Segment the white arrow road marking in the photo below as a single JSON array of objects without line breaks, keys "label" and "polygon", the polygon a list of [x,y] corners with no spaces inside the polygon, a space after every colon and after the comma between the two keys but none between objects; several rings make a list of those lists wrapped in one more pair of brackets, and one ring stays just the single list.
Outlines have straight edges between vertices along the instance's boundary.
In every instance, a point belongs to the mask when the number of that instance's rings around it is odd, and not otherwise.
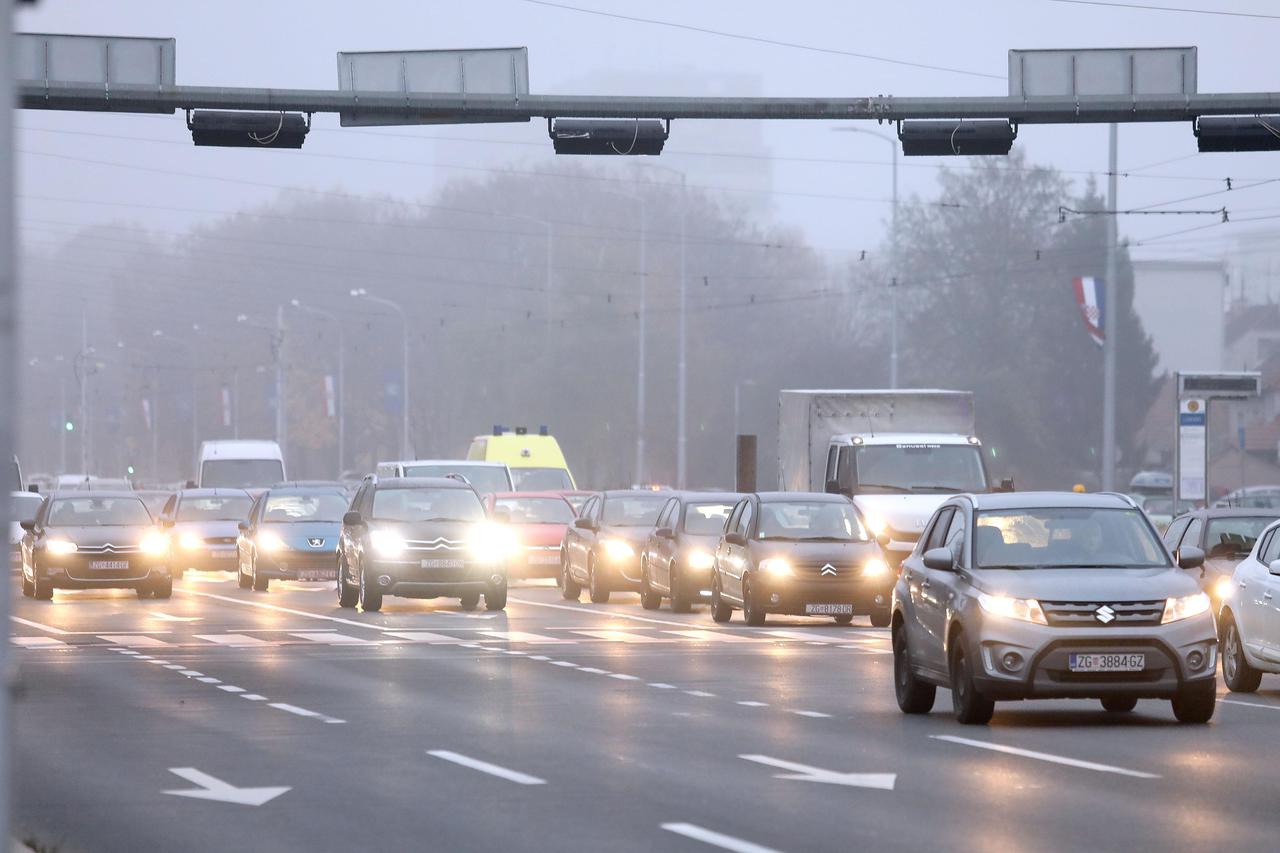
[{"label": "white arrow road marking", "polygon": [[930,735],[933,739],[975,747],[1017,756],[1085,769],[1145,779],[1157,779],[1159,775],[1045,753],[1022,749],[995,743],[949,735]]},{"label": "white arrow road marking", "polygon": [[163,621],[180,622],[187,622],[202,621],[202,617],[189,617],[177,616],[162,612],[156,611],[150,614],[151,618]]},{"label": "white arrow road marking", "polygon": [[458,753],[446,750],[427,750],[428,754],[441,759],[516,783],[524,785],[539,785],[546,784],[545,780],[523,773],[469,757]]},{"label": "white arrow road marking", "polygon": [[736,853],[780,853],[776,849],[763,846],[688,823],[668,823],[660,825],[662,829],[703,843]]},{"label": "white arrow road marking", "polygon": [[170,772],[198,786],[192,789],[162,791],[164,794],[246,805],[261,806],[291,789],[287,786],[273,787],[239,788],[193,768],[169,768]]},{"label": "white arrow road marking", "polygon": [[853,773],[839,772],[774,758],[763,755],[745,754],[738,756],[742,759],[792,772],[785,774],[775,774],[775,778],[790,780],[809,781],[830,784],[886,790],[894,790],[897,774],[889,773]]}]

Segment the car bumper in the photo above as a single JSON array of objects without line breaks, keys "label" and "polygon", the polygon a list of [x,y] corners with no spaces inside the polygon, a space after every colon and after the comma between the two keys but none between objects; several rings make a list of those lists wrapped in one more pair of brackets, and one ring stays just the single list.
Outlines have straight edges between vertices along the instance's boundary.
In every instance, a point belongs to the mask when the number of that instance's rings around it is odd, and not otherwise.
[{"label": "car bumper", "polygon": [[596,571],[603,570],[608,578],[608,585],[611,590],[620,591],[640,591],[640,569],[638,556],[620,560],[603,558],[596,564]]},{"label": "car bumper", "polygon": [[170,561],[175,570],[220,571],[236,571],[238,564],[238,551],[236,546],[234,544],[225,546],[212,546],[189,550],[178,550]]},{"label": "car bumper", "polygon": [[507,568],[504,564],[483,563],[466,560],[459,566],[440,567],[422,566],[422,560],[413,561],[372,560],[364,567],[376,585],[385,595],[419,598],[452,597],[475,593],[483,593],[506,585],[508,577]]},{"label": "car bumper", "polygon": [[[1057,698],[1096,698],[1119,695],[1147,698],[1171,698],[1184,688],[1215,682],[1217,643],[1212,615],[1206,614],[1166,626],[1095,629],[1050,627],[1004,620],[984,627],[971,641],[970,654],[981,664],[974,680],[980,691],[995,699]],[[1144,668],[1141,672],[1071,673],[1068,660],[1073,653],[1113,654],[1138,653],[1145,655]],[[1014,655],[1021,664],[1007,665],[1006,656]]]},{"label": "car bumper", "polygon": [[170,577],[170,568],[166,565],[148,564],[150,565],[131,565],[128,569],[114,570],[89,570],[85,566],[65,565],[39,569],[40,577],[54,589],[79,589],[136,588],[146,586],[159,581],[163,581]]},{"label": "car bumper", "polygon": [[548,548],[530,547],[508,559],[508,575],[515,578],[551,578],[558,577],[560,572],[560,555],[559,546]]},{"label": "car bumper", "polygon": [[337,558],[336,551],[307,551],[288,550],[269,555],[258,554],[256,570],[260,576],[273,579],[286,580],[319,581],[335,581],[337,577]]},{"label": "car bumper", "polygon": [[805,615],[809,604],[850,604],[853,614],[865,615],[890,609],[893,579],[891,575],[885,578],[845,580],[831,580],[760,577],[753,576],[753,599],[758,601],[765,612],[789,615]]}]

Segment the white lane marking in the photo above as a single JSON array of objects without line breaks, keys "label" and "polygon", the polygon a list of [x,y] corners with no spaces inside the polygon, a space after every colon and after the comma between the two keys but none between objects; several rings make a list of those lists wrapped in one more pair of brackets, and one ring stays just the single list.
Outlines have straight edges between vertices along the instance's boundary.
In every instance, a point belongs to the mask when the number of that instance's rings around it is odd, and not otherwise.
[{"label": "white lane marking", "polygon": [[363,628],[381,629],[382,626],[363,623],[337,617],[323,615],[256,601],[251,601],[205,592],[193,590],[181,590],[183,594],[193,595],[222,601],[241,606],[254,607],[297,615],[309,618],[333,622]]},{"label": "white lane marking", "polygon": [[547,636],[529,632],[519,631],[480,630],[480,634],[494,639],[512,642],[539,644],[571,644],[577,641]]},{"label": "white lane marking", "polygon": [[812,718],[829,718],[832,716],[826,713],[807,710],[793,710],[791,713],[802,716]]},{"label": "white lane marking", "polygon": [[675,685],[659,682],[649,683],[648,686],[653,688],[662,689],[676,689]]},{"label": "white lane marking", "polygon": [[134,660],[147,661],[154,660],[154,658],[150,656],[138,654],[133,657]]},{"label": "white lane marking", "polygon": [[454,752],[446,750],[427,750],[427,754],[443,760],[522,785],[539,785],[546,784],[545,780],[530,775],[476,759]]},{"label": "white lane marking", "polygon": [[125,649],[114,649],[118,654],[132,656],[137,656],[141,654],[137,651]]},{"label": "white lane marking", "polygon": [[550,657],[543,655],[532,655],[528,658],[531,660],[544,661],[549,661]]},{"label": "white lane marking", "polygon": [[712,642],[743,643],[759,643],[768,641],[759,637],[745,636],[733,634],[727,632],[698,629],[690,629],[686,630],[667,630],[662,633],[675,635],[696,640]]},{"label": "white lane marking", "polygon": [[60,635],[64,635],[73,633],[63,629],[15,616],[10,616],[10,619],[20,624],[50,633]]},{"label": "white lane marking", "polygon": [[474,650],[482,647],[473,643],[461,643],[457,645],[461,648],[472,649]]},{"label": "white lane marking", "polygon": [[408,641],[432,644],[444,644],[459,645],[467,641],[463,639],[426,631],[386,631],[383,635]]},{"label": "white lane marking", "polygon": [[203,673],[194,670],[186,669],[181,669],[178,673],[185,676],[195,678],[203,677]]},{"label": "white lane marking", "polygon": [[630,681],[636,681],[640,679],[636,676],[620,673],[612,673],[609,677],[619,680]]},{"label": "white lane marking", "polygon": [[21,637],[12,637],[11,640],[15,645],[26,648],[43,648],[64,647],[68,645],[66,642],[51,637],[37,636],[23,636]]},{"label": "white lane marking", "polygon": [[601,669],[593,667],[580,667],[579,670],[581,672],[591,674],[608,674],[608,671]]},{"label": "white lane marking", "polygon": [[708,845],[731,851],[735,853],[780,853],[780,851],[738,838],[714,831],[689,823],[666,823],[661,825],[662,829]]},{"label": "white lane marking", "polygon": [[677,642],[672,638],[648,636],[632,632],[619,630],[598,630],[574,629],[572,633],[612,642],[633,644],[666,643]]},{"label": "white lane marking", "polygon": [[563,605],[544,602],[540,602],[511,597],[509,601],[517,602],[526,605],[551,608],[571,611],[579,614],[607,618],[617,618],[663,625],[670,625],[680,627],[685,627],[690,623],[657,619],[616,611],[602,611],[582,606]]},{"label": "white lane marking", "polygon": [[286,703],[271,703],[267,706],[273,708],[300,716],[311,718],[318,719],[326,723],[345,723],[344,720],[333,718],[321,713]]},{"label": "white lane marking", "polygon": [[334,632],[297,632],[289,635],[312,642],[339,645],[368,644],[372,642],[358,637]]},{"label": "white lane marking", "polygon": [[762,632],[766,635],[783,639],[803,641],[809,643],[825,644],[835,642],[842,642],[847,638],[833,639],[824,639],[811,632],[804,632],[792,630],[779,630],[769,630]]},{"label": "white lane marking", "polygon": [[255,646],[268,645],[267,641],[240,633],[229,633],[227,634],[213,634],[195,635],[196,639],[202,640],[220,645],[233,646]]},{"label": "white lane marking", "polygon": [[576,668],[578,665],[574,663],[566,661],[560,660],[555,661],[551,661],[552,665],[556,666],[567,667],[572,667]]},{"label": "white lane marking", "polygon": [[788,780],[808,781],[820,783],[885,790],[893,790],[896,782],[896,773],[851,773],[834,771],[757,754],[742,754],[738,758],[790,772],[782,774],[775,774],[774,778]]},{"label": "white lane marking", "polygon": [[706,698],[714,698],[716,694],[700,690],[686,690],[683,692],[690,696]]},{"label": "white lane marking", "polygon": [[1249,702],[1232,699],[1219,699],[1219,703],[1258,708],[1262,708],[1275,711],[1280,711],[1280,706],[1253,702]]},{"label": "white lane marking", "polygon": [[177,616],[162,612],[154,611],[149,614],[149,617],[157,620],[175,622],[187,622],[202,621],[202,617],[191,617]]},{"label": "white lane marking", "polygon": [[177,670],[181,670],[186,669],[186,664],[166,664],[165,667],[166,669]]},{"label": "white lane marking", "polygon": [[1152,779],[1161,778],[1159,775],[1125,768],[1086,761],[989,742],[950,735],[930,735],[932,739],[944,741],[1057,764],[1142,779]]},{"label": "white lane marking", "polygon": [[170,644],[155,638],[143,635],[98,635],[99,638],[113,644],[118,646],[143,648],[168,646]]},{"label": "white lane marking", "polygon": [[152,664],[159,665],[163,665],[167,666],[169,663],[168,661],[154,658],[151,658],[148,662]]},{"label": "white lane marking", "polygon": [[209,676],[205,676],[196,679],[196,680],[204,683],[213,684],[222,684],[221,680],[215,677]]},{"label": "white lane marking", "polygon": [[219,686],[218,689],[231,693],[244,693],[245,689],[237,686],[224,684]]},{"label": "white lane marking", "polygon": [[266,701],[267,697],[254,693],[243,693],[245,694],[240,694],[241,698],[251,701]]},{"label": "white lane marking", "polygon": [[170,772],[198,786],[194,789],[172,790],[163,791],[164,794],[245,805],[260,806],[290,790],[289,786],[246,788],[239,788],[193,768],[169,768]]},{"label": "white lane marking", "polygon": [[768,707],[768,703],[751,700],[743,700],[736,703],[737,704],[746,707]]}]

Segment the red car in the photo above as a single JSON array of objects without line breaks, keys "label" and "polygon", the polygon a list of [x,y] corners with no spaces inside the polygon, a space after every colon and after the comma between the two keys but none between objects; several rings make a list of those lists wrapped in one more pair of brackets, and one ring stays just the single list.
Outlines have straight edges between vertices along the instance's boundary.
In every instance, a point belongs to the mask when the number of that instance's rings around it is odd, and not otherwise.
[{"label": "red car", "polygon": [[501,493],[485,496],[484,501],[490,517],[506,521],[510,526],[520,546],[508,563],[508,573],[511,578],[558,578],[560,571],[560,549],[566,528],[572,523],[576,514],[572,505],[557,492],[523,492],[518,493]]}]

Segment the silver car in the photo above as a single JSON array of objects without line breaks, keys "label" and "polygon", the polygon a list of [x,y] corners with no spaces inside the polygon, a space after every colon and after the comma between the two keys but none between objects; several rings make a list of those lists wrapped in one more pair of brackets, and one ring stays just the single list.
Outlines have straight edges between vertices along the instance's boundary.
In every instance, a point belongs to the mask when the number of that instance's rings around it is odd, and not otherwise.
[{"label": "silver car", "polygon": [[[1179,722],[1207,723],[1215,711],[1216,630],[1210,600],[1193,577],[1180,570],[1144,513],[1127,497],[1114,494],[1020,493],[956,496],[938,508],[912,554],[904,562],[894,590],[892,629],[897,701],[905,714],[931,711],[937,686],[950,688],[956,717],[961,723],[984,724],[991,718],[996,700],[1044,698],[1099,698],[1107,712],[1130,712],[1141,698],[1169,699]],[[1182,570],[1202,564],[1203,551],[1187,546],[1179,554]]]}]

